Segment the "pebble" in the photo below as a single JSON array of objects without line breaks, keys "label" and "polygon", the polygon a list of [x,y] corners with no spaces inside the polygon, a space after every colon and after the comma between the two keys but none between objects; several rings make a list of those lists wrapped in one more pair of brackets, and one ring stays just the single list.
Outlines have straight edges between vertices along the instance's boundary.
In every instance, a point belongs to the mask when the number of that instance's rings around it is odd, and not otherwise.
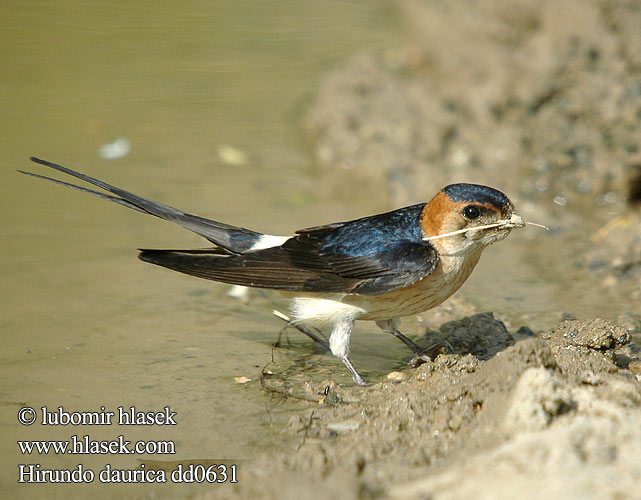
[{"label": "pebble", "polygon": [[337,423],[331,423],[326,426],[331,431],[335,432],[338,434],[342,434],[353,431],[357,430],[361,424],[358,421],[348,420],[343,422]]},{"label": "pebble", "polygon": [[218,147],[217,153],[220,159],[227,164],[231,165],[238,166],[244,165],[248,163],[248,158],[247,154],[243,151],[233,146],[229,145],[222,145]]},{"label": "pebble", "polygon": [[114,160],[122,158],[128,155],[131,150],[131,143],[126,137],[120,137],[111,143],[107,143],[102,145],[98,150],[98,154],[100,158],[107,160]]},{"label": "pebble", "polygon": [[387,380],[392,381],[390,382],[398,383],[403,381],[407,379],[407,375],[403,372],[398,371],[394,371],[387,374]]}]

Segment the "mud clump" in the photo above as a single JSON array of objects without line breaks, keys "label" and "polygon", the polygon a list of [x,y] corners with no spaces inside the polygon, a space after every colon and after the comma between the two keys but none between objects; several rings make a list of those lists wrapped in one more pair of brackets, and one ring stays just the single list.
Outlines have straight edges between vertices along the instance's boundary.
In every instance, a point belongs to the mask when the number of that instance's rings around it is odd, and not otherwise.
[{"label": "mud clump", "polygon": [[[406,370],[407,379],[394,383],[384,380],[365,388],[330,386],[336,397],[298,410],[283,431],[282,439],[288,442],[290,450],[257,458],[249,467],[251,479],[243,482],[230,498],[295,498],[304,490],[306,498],[427,498],[514,498],[515,491],[526,492],[525,498],[571,498],[633,498],[641,468],[637,459],[641,451],[641,384],[632,372],[616,367],[614,353],[628,338],[624,328],[603,320],[565,322],[545,333],[509,344],[499,337],[497,342],[504,347],[485,361],[472,354],[444,354],[414,370]],[[443,331],[479,331],[489,323],[488,337],[503,329],[486,313],[443,326]],[[595,351],[603,361],[595,362]],[[324,382],[315,388],[322,393]]]},{"label": "mud clump", "polygon": [[553,352],[558,358],[566,375],[579,375],[586,372],[616,372],[618,369],[615,363],[615,357],[614,350],[627,344],[630,340],[630,336],[623,326],[615,325],[602,319],[596,319],[585,321],[565,321],[542,336],[548,343]]},{"label": "mud clump", "polygon": [[482,360],[488,359],[514,343],[514,337],[510,334],[502,321],[496,320],[491,312],[485,312],[459,320],[455,320],[442,324],[438,331],[428,329],[423,344],[429,343],[443,346],[444,352],[450,352],[454,354],[471,354]]}]

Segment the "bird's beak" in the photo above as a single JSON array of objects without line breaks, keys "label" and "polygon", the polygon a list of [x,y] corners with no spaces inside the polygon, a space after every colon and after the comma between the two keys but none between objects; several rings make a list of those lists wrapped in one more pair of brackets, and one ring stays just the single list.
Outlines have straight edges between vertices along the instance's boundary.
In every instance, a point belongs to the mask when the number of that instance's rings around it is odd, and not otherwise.
[{"label": "bird's beak", "polygon": [[505,224],[509,227],[514,228],[521,228],[526,226],[526,225],[525,221],[518,215],[519,214],[513,213],[510,218],[507,224]]}]

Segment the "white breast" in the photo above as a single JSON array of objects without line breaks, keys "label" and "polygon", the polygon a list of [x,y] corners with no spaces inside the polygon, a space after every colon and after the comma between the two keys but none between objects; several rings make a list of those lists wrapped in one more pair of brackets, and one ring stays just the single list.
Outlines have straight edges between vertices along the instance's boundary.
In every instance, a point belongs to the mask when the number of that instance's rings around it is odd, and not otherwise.
[{"label": "white breast", "polygon": [[291,307],[292,315],[295,321],[322,326],[334,324],[344,319],[382,320],[417,314],[437,306],[456,292],[469,276],[478,262],[481,251],[464,257],[443,257],[434,271],[427,277],[411,286],[380,295],[334,294],[316,294],[294,295]]}]

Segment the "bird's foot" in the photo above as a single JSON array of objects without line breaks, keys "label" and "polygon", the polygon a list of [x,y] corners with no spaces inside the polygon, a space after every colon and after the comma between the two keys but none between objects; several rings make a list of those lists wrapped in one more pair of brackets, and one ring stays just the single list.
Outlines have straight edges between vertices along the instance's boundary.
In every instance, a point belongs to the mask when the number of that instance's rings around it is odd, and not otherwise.
[{"label": "bird's foot", "polygon": [[438,355],[446,352],[447,344],[440,343],[428,348],[422,348],[418,346],[414,349],[412,349],[414,353],[413,357],[407,364],[408,367],[415,368],[419,366],[424,363],[433,361]]}]

